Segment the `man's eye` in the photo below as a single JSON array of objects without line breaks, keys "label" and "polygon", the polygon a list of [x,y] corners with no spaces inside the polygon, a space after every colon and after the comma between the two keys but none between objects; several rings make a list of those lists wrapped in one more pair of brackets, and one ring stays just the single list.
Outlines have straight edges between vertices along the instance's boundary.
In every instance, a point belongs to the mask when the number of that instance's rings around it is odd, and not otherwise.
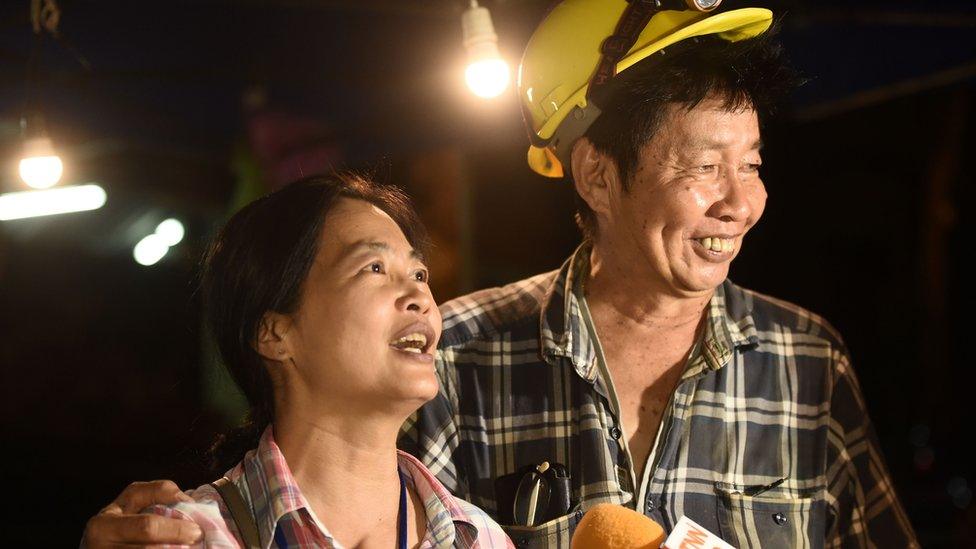
[{"label": "man's eye", "polygon": [[710,173],[716,170],[717,166],[715,165],[702,165],[697,168],[698,173]]},{"label": "man's eye", "polygon": [[414,276],[417,281],[426,283],[429,282],[429,272],[424,269],[416,271]]},{"label": "man's eye", "polygon": [[743,167],[744,171],[749,172],[758,172],[761,166],[761,164],[757,163],[748,163]]}]

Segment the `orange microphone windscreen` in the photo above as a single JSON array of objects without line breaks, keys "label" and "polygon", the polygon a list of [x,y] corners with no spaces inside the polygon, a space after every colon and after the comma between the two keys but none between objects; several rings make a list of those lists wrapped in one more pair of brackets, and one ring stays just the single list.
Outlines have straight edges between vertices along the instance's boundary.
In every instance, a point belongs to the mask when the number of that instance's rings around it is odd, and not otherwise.
[{"label": "orange microphone windscreen", "polygon": [[658,549],[665,539],[665,533],[662,527],[652,520],[641,514],[621,506],[603,503],[595,506],[586,513],[578,525],[571,542],[571,549]]}]

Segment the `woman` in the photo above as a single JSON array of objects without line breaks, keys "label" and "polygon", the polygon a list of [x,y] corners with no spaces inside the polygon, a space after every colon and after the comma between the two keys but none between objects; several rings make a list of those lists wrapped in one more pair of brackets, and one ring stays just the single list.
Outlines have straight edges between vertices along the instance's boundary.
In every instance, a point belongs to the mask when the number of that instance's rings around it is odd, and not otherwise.
[{"label": "woman", "polygon": [[[356,176],[306,178],[252,203],[235,215],[219,234],[207,259],[204,286],[206,311],[223,360],[250,404],[249,429],[261,439],[226,476],[230,482],[219,491],[209,484],[187,493],[195,501],[151,508],[150,512],[192,520],[201,526],[205,546],[354,547],[511,547],[500,527],[472,504],[453,498],[420,462],[396,449],[397,433],[405,419],[438,392],[433,358],[442,322],[430,290],[424,259],[425,234],[405,195],[392,188],[378,186]],[[255,530],[259,540],[245,539],[245,532]],[[234,510],[238,492],[242,503]]]}]

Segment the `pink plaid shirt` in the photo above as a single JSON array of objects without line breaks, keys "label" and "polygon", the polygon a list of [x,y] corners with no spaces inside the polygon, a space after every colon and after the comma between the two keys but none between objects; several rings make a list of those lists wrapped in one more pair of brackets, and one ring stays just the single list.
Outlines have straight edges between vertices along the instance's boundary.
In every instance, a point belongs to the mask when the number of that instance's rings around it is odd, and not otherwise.
[{"label": "pink plaid shirt", "polygon": [[[263,548],[273,547],[341,549],[341,545],[314,514],[291,473],[269,427],[264,433],[257,448],[247,453],[241,462],[225,475],[238,487],[254,511]],[[449,547],[464,548],[511,548],[513,544],[500,527],[484,511],[465,501],[456,498],[414,457],[398,451],[398,462],[405,479],[424,502],[427,518],[427,531],[419,547],[426,549]],[[152,506],[143,512],[194,521],[204,532],[203,541],[196,547],[242,547],[242,539],[224,502],[214,488],[208,484],[187,492],[194,502]]]}]

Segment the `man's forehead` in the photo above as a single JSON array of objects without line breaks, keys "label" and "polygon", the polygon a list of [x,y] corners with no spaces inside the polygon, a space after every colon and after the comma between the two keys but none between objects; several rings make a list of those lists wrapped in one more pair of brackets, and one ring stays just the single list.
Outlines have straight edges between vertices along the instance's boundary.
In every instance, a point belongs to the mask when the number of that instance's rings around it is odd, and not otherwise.
[{"label": "man's forehead", "polygon": [[[697,150],[709,150],[722,149],[741,140],[739,135],[707,135],[705,136],[699,136],[689,137],[684,144],[686,148]],[[763,146],[763,142],[761,137],[757,137],[749,142],[749,150],[761,150]]]},{"label": "man's forehead", "polygon": [[673,111],[661,128],[660,133],[669,135],[671,140],[678,142],[682,148],[705,149],[717,149],[735,145],[743,145],[755,150],[762,147],[761,135],[755,110],[728,110],[715,103],[709,107],[700,105],[690,110]]}]

